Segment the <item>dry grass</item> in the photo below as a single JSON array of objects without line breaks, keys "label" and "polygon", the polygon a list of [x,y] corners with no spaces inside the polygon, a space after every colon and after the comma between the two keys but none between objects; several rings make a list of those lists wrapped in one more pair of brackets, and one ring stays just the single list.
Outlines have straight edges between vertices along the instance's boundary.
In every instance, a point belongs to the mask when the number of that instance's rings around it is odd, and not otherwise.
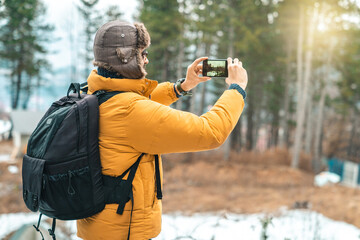
[{"label": "dry grass", "polygon": [[281,208],[285,207],[289,209],[303,207],[310,208],[333,219],[347,222],[360,227],[360,194],[360,190],[337,185],[320,188],[313,186],[314,175],[310,171],[310,158],[302,155],[300,163],[301,170],[290,168],[290,154],[284,149],[274,149],[263,153],[250,153],[232,154],[230,161],[223,161],[221,151],[215,151],[192,154],[191,160],[185,154],[171,154],[163,156],[164,174],[164,195],[163,208],[165,212],[181,211],[190,214],[194,212],[221,211],[226,211],[238,213],[256,213],[260,212],[275,213]]}]

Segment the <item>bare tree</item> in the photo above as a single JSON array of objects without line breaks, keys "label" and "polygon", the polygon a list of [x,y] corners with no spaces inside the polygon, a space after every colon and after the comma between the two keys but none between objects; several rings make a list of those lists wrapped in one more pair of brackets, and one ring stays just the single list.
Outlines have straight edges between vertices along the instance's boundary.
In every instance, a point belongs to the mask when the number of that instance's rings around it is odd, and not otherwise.
[{"label": "bare tree", "polygon": [[[311,20],[309,24],[306,43],[305,66],[303,84],[301,84],[301,79],[302,75],[300,67],[298,67],[298,83],[297,89],[298,93],[297,116],[297,123],[295,135],[295,139],[293,155],[292,160],[292,167],[298,168],[299,164],[299,158],[303,143],[302,140],[304,128],[305,114],[309,85],[311,74],[312,62],[313,52],[314,32],[317,21],[318,13],[318,9],[315,5]],[[303,18],[303,7],[300,7],[300,20],[304,19]],[[299,29],[299,36],[301,34]],[[302,87],[298,88],[300,84]],[[301,60],[297,63],[300,64]],[[301,40],[300,36],[298,40]],[[299,51],[298,54],[302,54]]]}]

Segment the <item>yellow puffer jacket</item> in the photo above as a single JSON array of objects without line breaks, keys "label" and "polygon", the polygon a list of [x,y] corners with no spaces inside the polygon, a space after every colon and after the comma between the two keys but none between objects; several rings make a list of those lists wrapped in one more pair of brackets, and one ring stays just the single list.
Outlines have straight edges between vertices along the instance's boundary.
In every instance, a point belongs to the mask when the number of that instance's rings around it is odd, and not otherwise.
[{"label": "yellow puffer jacket", "polygon": [[[131,226],[131,240],[147,240],[155,237],[161,232],[161,215],[162,209],[161,200],[156,199],[154,154],[198,151],[216,148],[224,142],[236,124],[244,107],[244,101],[242,95],[236,90],[226,90],[210,111],[199,117],[194,114],[173,109],[168,106],[178,99],[175,94],[172,83],[162,83],[158,85],[157,81],[145,79],[113,79],[99,76],[94,69],[88,79],[89,93],[99,90],[126,92],[114,96],[100,106],[100,123],[99,138],[100,154],[103,174],[113,176],[119,176],[135,162],[141,153],[146,153],[142,159],[133,181],[134,207]],[[78,236],[86,240],[112,239],[127,240],[131,208],[131,200],[126,205],[123,215],[116,214],[118,204],[107,204],[103,211],[91,217],[77,221]],[[162,179],[162,168],[160,160],[160,170]]]}]

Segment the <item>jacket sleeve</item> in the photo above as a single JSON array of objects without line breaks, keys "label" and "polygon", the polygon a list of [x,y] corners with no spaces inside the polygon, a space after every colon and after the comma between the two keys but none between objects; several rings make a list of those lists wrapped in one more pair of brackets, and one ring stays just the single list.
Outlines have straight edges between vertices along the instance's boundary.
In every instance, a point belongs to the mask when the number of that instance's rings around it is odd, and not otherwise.
[{"label": "jacket sleeve", "polygon": [[131,104],[127,122],[129,125],[127,129],[128,133],[128,138],[132,147],[138,151],[151,154],[159,154],[181,152],[187,152],[207,150],[215,148],[223,144],[230,133],[235,126],[244,108],[244,101],[242,95],[236,90],[226,90],[209,112],[200,116],[200,117],[191,113],[177,110],[149,100],[139,100],[135,101]]},{"label": "jacket sleeve", "polygon": [[169,106],[173,103],[179,99],[176,95],[174,91],[174,83],[166,82],[162,83],[160,83],[154,90],[151,94],[151,100],[155,101],[164,105]]}]

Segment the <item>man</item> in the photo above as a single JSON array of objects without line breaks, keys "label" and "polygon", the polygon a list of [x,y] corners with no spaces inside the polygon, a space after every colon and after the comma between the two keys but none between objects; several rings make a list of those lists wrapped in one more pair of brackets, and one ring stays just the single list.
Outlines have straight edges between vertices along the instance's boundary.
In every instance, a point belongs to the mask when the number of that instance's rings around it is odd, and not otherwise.
[{"label": "man", "polygon": [[197,59],[188,67],[185,80],[174,83],[167,82],[159,84],[155,81],[146,79],[145,65],[149,63],[147,56],[146,48],[150,46],[150,36],[143,24],[134,24],[118,21],[113,21],[102,26],[96,33],[93,50],[95,58],[94,65],[98,66],[98,70],[93,70],[88,79],[89,94],[99,90],[124,92],[112,97],[100,106],[100,122],[99,139],[100,155],[103,174],[112,177],[120,176],[142,156],[132,184],[133,200],[128,201],[122,214],[117,214],[119,204],[107,204],[103,211],[89,218],[78,220],[77,224],[79,237],[87,240],[98,239],[124,239],[145,240],[156,237],[161,232],[161,185],[162,173],[161,158],[158,165],[157,156],[166,153],[198,151],[216,148],[224,142],[236,124],[244,107],[245,90],[247,83],[247,74],[240,61],[235,58],[233,64],[231,58],[228,59],[228,70],[229,76],[225,81],[231,88],[225,91],[211,110],[200,117],[190,113],[170,108],[169,105],[176,101],[183,94],[195,87],[201,82],[208,81],[210,77],[199,77],[202,71],[200,63],[207,57]]}]

